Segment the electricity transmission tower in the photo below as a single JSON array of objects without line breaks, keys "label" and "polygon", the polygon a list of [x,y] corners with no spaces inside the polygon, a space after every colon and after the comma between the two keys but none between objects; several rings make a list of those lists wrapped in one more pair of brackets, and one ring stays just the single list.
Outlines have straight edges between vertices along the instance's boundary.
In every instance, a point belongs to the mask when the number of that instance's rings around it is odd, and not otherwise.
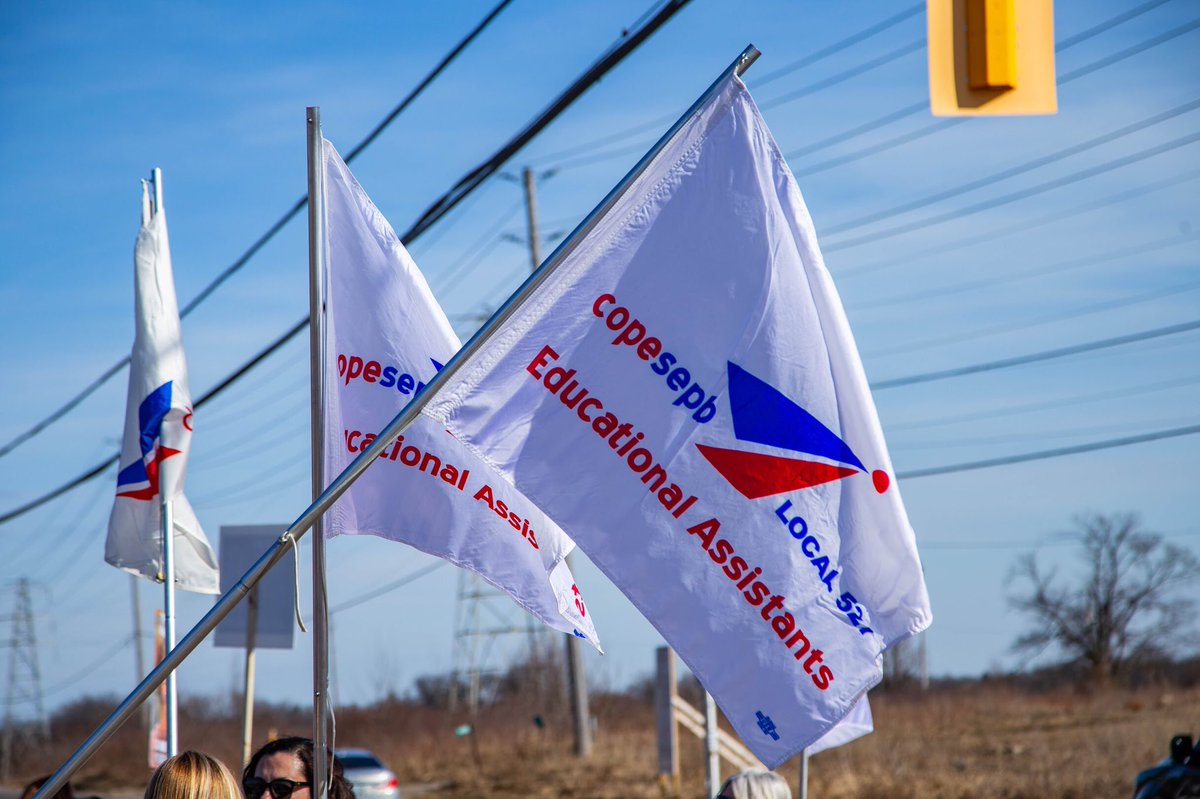
[{"label": "electricity transmission tower", "polygon": [[452,710],[464,703],[471,714],[475,714],[481,704],[491,700],[495,685],[505,665],[513,663],[522,655],[532,655],[540,650],[542,633],[541,625],[503,593],[472,572],[460,570],[458,587],[456,628],[453,657],[454,669],[449,689],[449,704]]},{"label": "electricity transmission tower", "polygon": [[[49,724],[44,708],[30,581],[26,577],[17,581],[13,613],[5,618],[12,625],[8,645],[10,650],[7,697],[3,733],[0,743],[0,778],[6,780],[10,778],[14,753],[17,749],[39,745],[49,739]],[[32,709],[20,719],[19,709],[25,707]]]}]

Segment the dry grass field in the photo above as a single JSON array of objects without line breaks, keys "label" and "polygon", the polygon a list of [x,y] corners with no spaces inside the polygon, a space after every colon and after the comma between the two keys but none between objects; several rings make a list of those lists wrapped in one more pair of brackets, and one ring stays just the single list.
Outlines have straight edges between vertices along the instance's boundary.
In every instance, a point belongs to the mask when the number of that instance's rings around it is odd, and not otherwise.
[{"label": "dry grass field", "polygon": [[[810,796],[814,799],[967,799],[1075,799],[1130,796],[1134,774],[1165,756],[1170,735],[1183,732],[1200,733],[1200,688],[1146,688],[1087,694],[1078,691],[1032,692],[992,680],[913,692],[874,692],[871,699],[877,732],[847,746],[815,756],[810,763]],[[598,728],[594,757],[582,762],[572,756],[568,721],[561,712],[546,715],[540,728],[528,703],[511,703],[482,712],[471,736],[456,737],[452,730],[465,719],[408,702],[390,701],[367,708],[341,708],[337,715],[337,744],[371,747],[396,769],[402,783],[436,783],[441,786],[427,795],[439,799],[515,799],[519,797],[565,797],[621,799],[704,796],[701,743],[681,732],[683,775],[678,789],[657,780],[652,712],[647,702],[619,694],[593,699]],[[84,794],[138,793],[145,783],[145,734],[135,726],[120,731],[86,767],[77,783]],[[187,702],[181,724],[181,747],[207,750],[231,764],[239,759],[240,724],[227,701]],[[54,744],[41,751],[20,753],[11,784],[54,769],[113,706],[105,701],[81,705],[58,717]],[[257,717],[256,740],[263,741],[269,733],[306,735],[310,724],[305,711],[264,707]],[[795,759],[780,769],[795,789],[799,767]]]}]

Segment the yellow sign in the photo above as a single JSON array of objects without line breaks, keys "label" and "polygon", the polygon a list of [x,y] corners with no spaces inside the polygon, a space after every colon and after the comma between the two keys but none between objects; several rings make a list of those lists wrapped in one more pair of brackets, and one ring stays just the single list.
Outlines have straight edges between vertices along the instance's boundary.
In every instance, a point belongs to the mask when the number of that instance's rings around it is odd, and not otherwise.
[{"label": "yellow sign", "polygon": [[1052,0],[927,0],[929,74],[932,113],[936,116],[1053,114],[1057,112]]}]

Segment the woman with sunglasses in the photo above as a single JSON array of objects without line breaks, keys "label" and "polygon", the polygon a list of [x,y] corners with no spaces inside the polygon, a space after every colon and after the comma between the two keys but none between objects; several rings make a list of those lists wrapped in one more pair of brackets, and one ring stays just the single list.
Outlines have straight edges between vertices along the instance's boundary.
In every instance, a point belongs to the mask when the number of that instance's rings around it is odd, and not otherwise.
[{"label": "woman with sunglasses", "polygon": [[164,761],[153,774],[144,793],[144,799],[239,799],[238,786],[233,776],[224,764],[209,755],[194,751],[186,751]]},{"label": "woman with sunglasses", "polygon": [[[311,739],[296,737],[288,737],[269,742],[255,753],[245,767],[242,777],[243,791],[246,799],[306,799],[313,799],[313,743]],[[353,789],[344,778],[342,764],[333,757],[329,778],[328,799],[355,799]]]}]

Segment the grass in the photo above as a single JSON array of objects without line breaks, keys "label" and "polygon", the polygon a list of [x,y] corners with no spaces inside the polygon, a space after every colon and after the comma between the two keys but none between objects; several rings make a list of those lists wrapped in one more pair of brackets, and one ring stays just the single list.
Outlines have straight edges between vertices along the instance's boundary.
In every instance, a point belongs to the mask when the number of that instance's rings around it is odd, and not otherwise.
[{"label": "grass", "polygon": [[[919,691],[873,693],[874,734],[810,759],[809,795],[823,799],[1001,799],[1075,799],[1130,795],[1134,774],[1165,757],[1171,735],[1200,732],[1200,687],[1120,689],[1099,693],[1029,690],[1001,681],[986,680]],[[705,796],[701,743],[684,731],[680,732],[682,776],[678,787],[658,779],[651,703],[626,694],[594,696],[592,709],[598,721],[594,756],[584,761],[572,756],[570,725],[562,710],[542,714],[542,726],[534,724],[535,706],[516,700],[481,712],[470,736],[456,737],[453,730],[465,717],[393,699],[368,707],[337,710],[337,744],[372,748],[398,772],[401,783],[439,783],[431,799],[514,799],[521,797],[624,799]],[[81,793],[140,792],[147,778],[145,732],[133,723],[113,737],[84,768],[75,783]],[[180,724],[182,748],[204,749],[231,764],[239,762],[241,733],[236,701],[185,702]],[[37,750],[18,750],[13,785],[56,768],[116,703],[92,699],[57,715],[54,742]],[[268,707],[257,710],[255,743],[261,744],[269,734],[309,734],[311,720],[305,710]],[[796,789],[800,763],[795,758],[779,770]]]}]

